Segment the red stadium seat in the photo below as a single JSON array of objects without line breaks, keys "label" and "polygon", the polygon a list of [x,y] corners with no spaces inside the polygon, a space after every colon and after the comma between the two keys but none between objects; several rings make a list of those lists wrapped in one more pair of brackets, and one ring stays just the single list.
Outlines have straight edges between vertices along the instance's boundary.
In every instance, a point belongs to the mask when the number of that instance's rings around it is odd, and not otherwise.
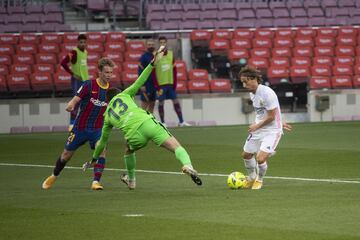
[{"label": "red stadium seat", "polygon": [[182,68],[177,69],[179,68],[177,68],[176,74],[178,82],[179,81],[187,81],[187,73],[186,69]]},{"label": "red stadium seat", "polygon": [[91,79],[96,79],[98,76],[98,71],[90,71],[88,72],[89,76],[88,78]]},{"label": "red stadium seat", "polygon": [[267,71],[267,75],[270,83],[273,85],[279,84],[284,79],[288,80],[289,78],[289,72],[288,68],[284,67],[270,67]]},{"label": "red stadium seat", "polygon": [[9,74],[9,70],[8,66],[4,64],[3,66],[1,63],[0,68],[0,75],[8,75]]},{"label": "red stadium seat", "polygon": [[100,53],[104,52],[104,48],[102,43],[96,42],[89,42],[88,44],[87,42],[87,46],[86,48],[88,52],[100,52]]},{"label": "red stadium seat", "polygon": [[291,59],[291,65],[294,66],[303,66],[307,67],[311,66],[311,58],[307,57],[294,57],[292,58]]},{"label": "red stadium seat", "polygon": [[4,55],[0,54],[0,64],[3,65],[11,65],[11,59],[9,55]]},{"label": "red stadium seat", "polygon": [[205,30],[193,30],[190,35],[191,41],[193,46],[206,46],[208,45],[211,38],[211,34],[209,31]]},{"label": "red stadium seat", "polygon": [[98,70],[98,64],[93,62],[89,63],[88,64],[88,72],[97,72]]},{"label": "red stadium seat", "polygon": [[274,31],[273,31],[269,29],[265,29],[259,28],[261,29],[257,29],[255,32],[255,38],[267,38],[272,39],[274,35]]},{"label": "red stadium seat", "polygon": [[272,40],[268,38],[262,38],[258,37],[260,38],[256,38],[252,40],[252,44],[254,48],[272,48]]},{"label": "red stadium seat", "polygon": [[59,72],[55,74],[54,79],[54,84],[56,91],[60,91],[71,90],[71,75],[67,73],[63,73]]},{"label": "red stadium seat", "polygon": [[125,43],[123,42],[109,42],[105,44],[105,51],[114,53],[115,54],[117,52],[125,52]]},{"label": "red stadium seat", "polygon": [[208,71],[203,69],[193,69],[189,71],[189,80],[193,81],[198,80],[204,80],[208,81],[209,80]]},{"label": "red stadium seat", "polygon": [[335,38],[338,34],[337,29],[331,28],[320,28],[318,29],[317,30],[317,36],[320,37],[328,37]]},{"label": "red stadium seat", "polygon": [[32,44],[20,44],[16,46],[16,53],[19,54],[35,54],[37,53],[37,49],[36,45]]},{"label": "red stadium seat", "polygon": [[331,84],[330,79],[329,77],[319,77],[315,76],[310,78],[309,85],[310,89],[322,89],[327,88],[327,89],[331,88]]},{"label": "red stadium seat", "polygon": [[181,94],[185,94],[188,93],[187,81],[179,81],[179,78],[177,82],[176,92]]},{"label": "red stadium seat", "polygon": [[53,89],[53,81],[50,73],[33,73],[31,77],[31,85],[33,90],[38,91],[52,91]]},{"label": "red stadium seat", "polygon": [[65,52],[69,53],[70,52],[75,48],[77,47],[77,43],[68,42],[61,45],[61,52]]},{"label": "red stadium seat", "polygon": [[352,88],[352,76],[335,76],[331,78],[331,84],[333,88]]},{"label": "red stadium seat", "polygon": [[14,45],[18,43],[18,36],[6,34],[0,34],[0,45]]},{"label": "red stadium seat", "polygon": [[294,38],[296,33],[296,32],[290,29],[277,29],[275,32],[275,37],[278,38]]},{"label": "red stadium seat", "polygon": [[332,75],[330,66],[322,65],[313,65],[315,66],[311,67],[311,75],[314,76],[321,76],[330,77]]},{"label": "red stadium seat", "polygon": [[[355,52],[354,47],[350,46],[337,46],[335,49],[336,56],[355,56]],[[360,51],[359,52],[357,47],[356,49],[356,55],[358,55]]]},{"label": "red stadium seat", "polygon": [[249,55],[247,49],[230,49],[229,51],[229,55],[228,57],[230,62],[235,63],[235,62],[237,63],[240,59],[245,58],[249,58]]},{"label": "red stadium seat", "polygon": [[251,31],[247,29],[236,29],[234,32],[233,38],[236,39],[241,38],[239,39],[244,39],[244,38],[248,39],[252,39],[253,37],[253,31]]},{"label": "red stadium seat", "polygon": [[138,76],[137,72],[129,72],[123,71],[121,77],[122,75],[121,79],[124,86],[124,87],[128,87],[130,85],[134,82],[135,82],[138,77]]},{"label": "red stadium seat", "polygon": [[212,39],[210,42],[210,49],[213,53],[214,54],[227,54],[227,53],[230,48],[230,44],[228,40],[224,39]]},{"label": "red stadium seat", "polygon": [[253,57],[248,60],[248,65],[259,69],[265,69],[269,67],[269,63],[267,58],[265,58]]},{"label": "red stadium seat", "polygon": [[9,90],[12,92],[17,92],[30,91],[30,82],[26,74],[13,74],[12,75],[8,75],[8,82],[7,80]]},{"label": "red stadium seat", "polygon": [[300,28],[296,30],[296,37],[315,37],[316,35],[316,31],[315,29],[307,28]]},{"label": "red stadium seat", "polygon": [[289,67],[290,65],[289,58],[285,57],[273,57],[270,61],[270,65],[274,67],[278,66],[279,67]]},{"label": "red stadium seat", "polygon": [[334,67],[333,65],[332,71],[334,76],[352,76],[353,74],[353,67],[350,65],[335,65]]},{"label": "red stadium seat", "polygon": [[209,81],[207,80],[190,80],[188,83],[188,89],[190,93],[209,93],[210,91]]},{"label": "red stadium seat", "polygon": [[313,60],[313,65],[323,65],[332,66],[333,64],[333,58],[331,57],[325,56],[322,56],[318,57],[314,57]]},{"label": "red stadium seat", "polygon": [[61,44],[63,39],[63,36],[59,34],[43,33],[45,34],[41,35],[41,42],[42,44],[47,43],[52,43]]},{"label": "red stadium seat", "polygon": [[212,79],[210,82],[210,89],[212,93],[227,93],[231,92],[231,84],[229,79]]},{"label": "red stadium seat", "polygon": [[78,33],[65,33],[63,37],[63,42],[66,43],[73,43],[77,44],[78,40],[77,39],[79,35]]},{"label": "red stadium seat", "polygon": [[19,39],[19,44],[39,44],[39,36],[34,34],[30,34],[31,33],[27,34],[20,34]]},{"label": "red stadium seat", "polygon": [[120,72],[114,71],[110,81],[111,86],[114,87],[114,86],[117,87],[121,87],[122,84],[121,79]]},{"label": "red stadium seat", "polygon": [[282,48],[273,48],[272,51],[272,57],[291,57],[292,55],[290,48],[284,47],[280,47]]},{"label": "red stadium seat", "polygon": [[98,62],[101,57],[100,53],[98,52],[88,52],[87,61],[90,63],[98,63]]},{"label": "red stadium seat", "polygon": [[292,38],[288,37],[276,37],[274,40],[274,47],[293,47],[293,43]]},{"label": "red stadium seat", "polygon": [[338,31],[338,36],[349,36],[356,37],[358,34],[358,30],[357,28],[349,27],[340,27]]},{"label": "red stadium seat", "polygon": [[112,60],[116,62],[122,62],[124,61],[124,57],[122,52],[116,51],[105,51],[102,56],[105,57],[110,58]]},{"label": "red stadium seat", "polygon": [[187,70],[187,66],[185,62],[186,61],[180,60],[175,60],[174,66],[175,64],[177,71],[182,70],[188,71]]},{"label": "red stadium seat", "polygon": [[216,29],[213,31],[212,38],[215,39],[221,39],[230,40],[232,38],[232,34],[229,30],[223,29]]},{"label": "red stadium seat", "polygon": [[353,78],[353,87],[356,88],[360,88],[360,75],[355,75]]},{"label": "red stadium seat", "polygon": [[296,83],[294,84],[300,83],[304,83],[308,82],[309,78],[311,74],[310,73],[309,67],[303,66],[292,66],[290,69],[290,75],[292,83]]},{"label": "red stadium seat", "polygon": [[336,38],[337,45],[344,46],[354,46],[352,47],[356,46],[356,41],[355,37],[346,35],[344,36],[340,36]]},{"label": "red stadium seat", "polygon": [[[122,64],[123,63],[114,61],[114,65],[115,63],[113,70],[113,74],[115,72],[120,73],[124,70],[122,68]],[[119,79],[121,79],[120,77]]]},{"label": "red stadium seat", "polygon": [[135,61],[125,61],[127,62],[123,62],[122,69],[127,72],[136,72],[136,73],[138,72],[139,62]]},{"label": "red stadium seat", "polygon": [[39,53],[54,53],[56,54],[60,52],[59,45],[56,43],[42,43],[39,47]]},{"label": "red stadium seat", "polygon": [[348,65],[353,66],[354,64],[354,58],[349,56],[344,56],[342,57],[336,57],[334,61],[335,65]]},{"label": "red stadium seat", "polygon": [[55,65],[56,67],[55,66],[55,71],[56,73],[60,73],[65,74],[63,73],[70,74],[68,73],[67,73],[63,67],[59,64]]},{"label": "red stadium seat", "polygon": [[33,67],[33,72],[36,73],[45,73],[54,74],[55,72],[54,65],[52,64],[35,64]]},{"label": "red stadium seat", "polygon": [[354,67],[354,71],[355,75],[360,75],[360,63],[357,63]]},{"label": "red stadium seat", "polygon": [[6,80],[4,75],[0,75],[0,92],[5,92],[9,91],[7,89],[7,85]]},{"label": "red stadium seat", "polygon": [[312,37],[296,37],[294,41],[296,47],[313,47],[315,44]]},{"label": "red stadium seat", "polygon": [[11,74],[31,74],[32,70],[31,72],[31,67],[30,65],[26,65],[22,64],[23,65],[17,64],[15,64],[11,66]]},{"label": "red stadium seat", "polygon": [[103,34],[99,32],[89,32],[87,33],[86,34],[87,38],[87,42],[97,42],[101,43],[105,42],[105,40],[106,36]]},{"label": "red stadium seat", "polygon": [[7,44],[1,44],[0,47],[0,54],[3,55],[10,55],[14,54],[14,50],[13,45]]},{"label": "red stadium seat", "polygon": [[106,34],[106,41],[107,43],[112,42],[125,42],[126,38],[125,34],[121,32],[110,32]]},{"label": "red stadium seat", "polygon": [[334,56],[334,48],[332,47],[326,46],[322,46],[320,47],[315,47],[314,50],[314,55],[317,56],[327,56],[331,57]]},{"label": "red stadium seat", "polygon": [[335,43],[335,38],[333,37],[320,36],[322,37],[317,37],[315,40],[315,41],[316,46],[324,46],[331,47],[335,46],[336,42]]},{"label": "red stadium seat", "polygon": [[127,42],[126,46],[126,50],[129,51],[139,51],[143,52],[147,50],[146,49],[144,41],[136,40],[132,40],[128,42]]},{"label": "red stadium seat", "polygon": [[271,56],[269,48],[253,48],[250,53],[251,57],[258,57],[269,58]]},{"label": "red stadium seat", "polygon": [[297,47],[293,48],[293,56],[296,57],[312,57],[313,55],[313,51],[312,47]]},{"label": "red stadium seat", "polygon": [[142,56],[143,52],[139,51],[127,51],[125,54],[125,61],[139,61],[140,57]]},{"label": "red stadium seat", "polygon": [[36,55],[36,63],[39,64],[55,64],[57,63],[57,59],[55,54],[49,53],[40,53]]},{"label": "red stadium seat", "polygon": [[231,40],[231,48],[234,49],[250,49],[252,47],[250,39],[242,38],[239,38]]},{"label": "red stadium seat", "polygon": [[35,63],[34,58],[32,54],[18,54],[13,56],[13,63],[16,64],[27,64],[31,65]]}]

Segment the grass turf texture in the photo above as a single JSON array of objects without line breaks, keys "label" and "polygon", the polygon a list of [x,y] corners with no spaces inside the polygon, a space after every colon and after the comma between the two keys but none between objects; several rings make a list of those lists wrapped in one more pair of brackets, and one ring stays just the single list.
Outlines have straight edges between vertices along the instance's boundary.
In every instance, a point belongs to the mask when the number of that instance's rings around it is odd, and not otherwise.
[{"label": "grass turf texture", "polygon": [[[0,166],[1,185],[0,212],[0,231],[3,239],[103,239],[269,239],[360,239],[359,223],[360,219],[360,183],[335,183],[267,178],[263,189],[259,191],[243,190],[229,190],[226,185],[226,176],[202,176],[204,185],[199,187],[192,183],[189,177],[181,175],[137,172],[137,190],[129,191],[119,180],[119,171],[105,171],[103,177],[104,191],[96,192],[90,190],[92,175],[91,171],[83,173],[78,169],[65,169],[52,189],[45,191],[41,189],[41,183],[51,173],[52,168]],[[360,181],[360,147],[360,122],[337,123],[295,124],[293,132],[284,136],[280,143],[277,154],[270,159],[268,176],[273,176],[324,179],[335,179]],[[194,166],[200,173],[213,173],[228,174],[233,171],[245,172],[240,155],[243,143],[247,135],[247,126],[231,126],[207,128],[180,128],[171,130],[190,153]],[[67,134],[33,134],[29,135],[0,135],[1,157],[0,163],[12,163],[52,165],[62,150]],[[151,145],[137,153],[138,169],[179,172],[180,164],[171,153]],[[110,141],[107,163],[108,168],[124,168],[122,157],[124,144],[119,133],[113,132]],[[91,156],[88,146],[82,146],[68,165],[78,167]],[[141,216],[127,217],[128,214],[141,214]]]}]

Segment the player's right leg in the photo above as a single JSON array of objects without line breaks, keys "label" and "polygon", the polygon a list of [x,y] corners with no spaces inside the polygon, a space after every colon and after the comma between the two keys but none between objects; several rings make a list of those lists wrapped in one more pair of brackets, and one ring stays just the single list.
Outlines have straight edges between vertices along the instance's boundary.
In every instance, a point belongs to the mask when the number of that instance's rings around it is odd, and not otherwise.
[{"label": "player's right leg", "polygon": [[67,151],[65,148],[63,152],[61,155],[57,160],[55,164],[55,166],[52,175],[46,178],[42,184],[42,188],[46,190],[52,187],[54,184],[57,178],[61,172],[64,168],[66,164],[71,158],[74,152],[70,151]]},{"label": "player's right leg", "polygon": [[258,136],[254,134],[250,133],[244,145],[243,150],[242,156],[243,158],[245,167],[248,175],[245,181],[245,184],[243,188],[247,188],[248,189],[252,188],[253,185],[256,180],[257,176],[256,168],[257,166],[257,162],[255,158],[255,153],[259,150],[260,146],[259,136]]},{"label": "player's right leg", "polygon": [[134,190],[136,187],[136,178],[135,174],[136,164],[136,158],[135,151],[131,150],[129,145],[128,144],[125,150],[124,160],[126,168],[127,168],[127,174],[123,174],[120,176],[120,180],[128,186],[129,190]]}]

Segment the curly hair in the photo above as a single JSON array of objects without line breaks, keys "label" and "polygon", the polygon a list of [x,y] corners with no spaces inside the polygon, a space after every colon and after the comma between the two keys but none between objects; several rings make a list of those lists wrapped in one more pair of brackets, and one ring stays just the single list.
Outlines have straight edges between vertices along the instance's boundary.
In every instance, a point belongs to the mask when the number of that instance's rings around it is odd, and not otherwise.
[{"label": "curly hair", "polygon": [[101,58],[98,62],[98,68],[101,72],[103,70],[104,66],[108,66],[113,68],[115,65],[113,61],[111,59],[107,58]]}]

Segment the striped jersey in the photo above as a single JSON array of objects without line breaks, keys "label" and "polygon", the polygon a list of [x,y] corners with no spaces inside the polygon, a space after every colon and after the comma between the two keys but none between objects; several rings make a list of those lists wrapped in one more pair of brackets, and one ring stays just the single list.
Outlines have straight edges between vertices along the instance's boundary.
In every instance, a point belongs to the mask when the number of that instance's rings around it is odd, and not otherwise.
[{"label": "striped jersey", "polygon": [[83,85],[79,89],[76,95],[81,98],[78,115],[75,120],[74,127],[79,130],[93,130],[102,128],[104,118],[103,115],[106,109],[108,104],[106,101],[106,94],[108,87],[109,89],[109,84],[107,84],[106,88],[100,86],[97,79],[90,80],[84,81]]}]

